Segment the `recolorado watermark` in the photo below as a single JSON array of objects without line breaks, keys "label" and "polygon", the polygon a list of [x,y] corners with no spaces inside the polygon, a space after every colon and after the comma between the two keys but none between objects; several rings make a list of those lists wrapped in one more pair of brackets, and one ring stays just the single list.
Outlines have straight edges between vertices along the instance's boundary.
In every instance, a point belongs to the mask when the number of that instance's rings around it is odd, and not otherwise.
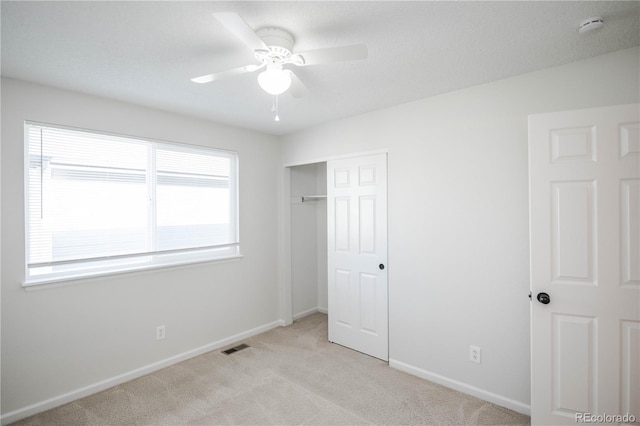
[{"label": "recolorado watermark", "polygon": [[614,423],[618,424],[623,423],[633,423],[636,421],[636,417],[633,415],[628,413],[623,415],[619,414],[610,414],[602,413],[604,414],[581,413],[575,413],[575,423],[598,423],[602,424],[607,423]]}]

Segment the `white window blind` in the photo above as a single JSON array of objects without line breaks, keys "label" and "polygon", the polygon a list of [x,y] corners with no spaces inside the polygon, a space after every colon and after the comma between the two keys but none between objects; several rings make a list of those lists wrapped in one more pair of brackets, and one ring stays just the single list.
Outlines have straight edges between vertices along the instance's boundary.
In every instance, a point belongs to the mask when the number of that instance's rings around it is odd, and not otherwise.
[{"label": "white window blind", "polygon": [[25,123],[26,241],[26,285],[87,276],[239,256],[237,200],[237,154],[230,152],[43,125],[35,123]]}]

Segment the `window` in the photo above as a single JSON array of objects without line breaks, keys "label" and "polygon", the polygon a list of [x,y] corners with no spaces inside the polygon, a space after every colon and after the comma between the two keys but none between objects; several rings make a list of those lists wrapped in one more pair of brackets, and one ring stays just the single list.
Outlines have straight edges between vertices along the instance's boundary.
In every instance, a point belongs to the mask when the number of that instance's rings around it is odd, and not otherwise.
[{"label": "window", "polygon": [[81,130],[25,123],[26,285],[162,266],[206,261],[239,256],[237,197],[237,154],[232,152],[97,133]]}]

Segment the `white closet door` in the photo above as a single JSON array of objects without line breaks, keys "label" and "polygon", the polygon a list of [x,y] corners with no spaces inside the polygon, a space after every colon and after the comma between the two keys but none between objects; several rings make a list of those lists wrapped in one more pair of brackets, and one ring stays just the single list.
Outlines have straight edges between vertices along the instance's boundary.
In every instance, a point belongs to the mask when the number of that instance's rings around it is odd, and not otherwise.
[{"label": "white closet door", "polygon": [[[640,422],[640,146],[638,105],[620,106],[531,116],[529,120],[532,324],[532,425],[592,423],[595,415],[632,415]],[[623,418],[613,417],[605,423],[625,423]]]},{"label": "white closet door", "polygon": [[384,360],[388,360],[387,219],[387,187],[386,154],[368,156],[329,161],[327,165],[327,192],[329,340],[336,343]]}]

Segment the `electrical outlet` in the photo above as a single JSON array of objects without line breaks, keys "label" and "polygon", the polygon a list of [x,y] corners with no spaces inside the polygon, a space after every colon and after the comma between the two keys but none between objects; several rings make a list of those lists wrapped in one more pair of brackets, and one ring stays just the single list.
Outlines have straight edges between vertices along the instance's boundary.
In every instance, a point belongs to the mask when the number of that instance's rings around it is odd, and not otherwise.
[{"label": "electrical outlet", "polygon": [[156,327],[156,340],[160,340],[165,338],[166,336],[166,332],[165,325],[160,325]]},{"label": "electrical outlet", "polygon": [[469,360],[476,363],[481,364],[481,360],[482,352],[481,348],[476,346],[471,345],[469,348],[470,352],[469,353]]}]

